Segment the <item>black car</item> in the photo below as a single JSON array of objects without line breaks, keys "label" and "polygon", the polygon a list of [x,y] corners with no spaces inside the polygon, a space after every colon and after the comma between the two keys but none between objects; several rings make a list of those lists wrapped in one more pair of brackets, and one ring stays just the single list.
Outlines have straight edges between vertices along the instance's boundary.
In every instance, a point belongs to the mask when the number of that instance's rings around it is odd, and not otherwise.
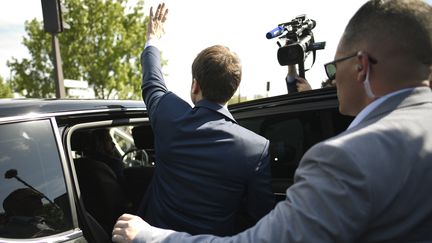
[{"label": "black car", "polygon": [[[109,242],[113,224],[119,215],[126,212],[132,213],[136,211],[150,181],[155,167],[153,136],[144,103],[140,101],[87,100],[0,100],[0,203],[0,242],[10,242],[26,240],[28,242]],[[323,89],[256,100],[230,106],[230,111],[241,125],[269,139],[272,164],[273,189],[276,200],[284,200],[285,190],[292,184],[294,172],[304,152],[314,144],[343,131],[353,118],[339,115],[335,88]],[[110,151],[110,155],[105,157],[92,156],[101,146]],[[106,145],[97,145],[108,137]]]}]

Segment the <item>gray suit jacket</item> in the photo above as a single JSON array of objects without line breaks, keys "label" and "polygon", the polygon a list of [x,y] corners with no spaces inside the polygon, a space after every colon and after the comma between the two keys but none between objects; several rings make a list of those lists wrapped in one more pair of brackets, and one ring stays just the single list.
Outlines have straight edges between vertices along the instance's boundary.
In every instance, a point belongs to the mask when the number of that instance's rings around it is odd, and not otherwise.
[{"label": "gray suit jacket", "polygon": [[253,227],[233,237],[219,238],[211,236],[190,236],[184,233],[167,233],[162,242],[432,242],[432,93],[430,88],[417,88],[399,94],[388,99],[369,114],[361,123],[339,135],[318,144],[311,148],[304,156],[295,175],[295,183],[287,191],[287,198]]}]

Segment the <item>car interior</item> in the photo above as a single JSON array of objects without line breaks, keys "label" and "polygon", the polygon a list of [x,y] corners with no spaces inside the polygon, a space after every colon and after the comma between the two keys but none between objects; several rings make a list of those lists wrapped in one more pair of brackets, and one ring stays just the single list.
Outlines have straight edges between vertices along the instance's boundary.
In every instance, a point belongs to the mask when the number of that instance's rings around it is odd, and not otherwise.
[{"label": "car interior", "polygon": [[[154,141],[154,135],[148,122],[146,123],[119,125],[111,121],[108,125],[91,124],[74,130],[71,136],[71,156],[73,161],[83,203],[87,211],[100,225],[109,236],[117,218],[124,212],[135,213],[138,209],[141,201],[151,181],[157,162],[155,158]],[[305,151],[318,142],[345,129],[351,118],[331,117],[338,112],[330,110],[326,111],[287,113],[238,119],[239,124],[267,138],[270,142],[270,155],[272,174],[272,183],[273,191],[276,201],[284,200],[286,196],[286,189],[293,184],[294,174],[299,162]],[[99,142],[101,133],[107,133],[111,144],[111,156],[104,156],[94,153]],[[121,172],[112,165],[113,161],[120,166]],[[328,122],[329,118],[342,121],[338,123]]]},{"label": "car interior", "polygon": [[[150,181],[154,170],[154,154],[152,133],[148,126],[136,127],[126,126],[104,127],[94,127],[81,129],[74,131],[71,137],[71,154],[79,186],[81,198],[87,211],[100,225],[110,236],[113,227],[118,217],[124,213],[135,213]],[[104,144],[109,148],[104,150],[99,144]],[[133,139],[142,136],[147,139],[136,139],[137,143]],[[106,138],[100,135],[106,133]]]}]

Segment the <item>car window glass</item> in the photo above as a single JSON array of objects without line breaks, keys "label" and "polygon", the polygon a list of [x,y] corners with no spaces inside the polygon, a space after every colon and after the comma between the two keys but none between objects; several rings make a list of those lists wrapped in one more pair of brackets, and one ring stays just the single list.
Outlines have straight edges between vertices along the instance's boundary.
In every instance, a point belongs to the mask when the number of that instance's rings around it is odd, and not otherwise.
[{"label": "car window glass", "polygon": [[[73,159],[84,158],[85,157],[104,162],[116,160],[114,161],[120,161],[122,165],[117,167],[114,171],[118,171],[120,168],[138,167],[154,165],[152,158],[152,148],[137,148],[135,139],[132,134],[133,126],[115,126],[113,127],[107,127],[87,128],[79,130],[73,133],[71,139],[71,153]],[[118,164],[117,162],[113,164]]]},{"label": "car window glass", "polygon": [[72,228],[70,206],[59,154],[51,124],[49,120],[34,121],[0,125],[0,203],[0,238],[12,238],[19,239],[36,238],[59,233]]},{"label": "car window glass", "polygon": [[115,145],[115,151],[120,154],[125,168],[131,167],[154,166],[154,161],[151,160],[152,150],[149,148],[143,149],[145,148],[137,148],[132,133],[133,126],[122,126],[120,127],[110,128],[110,133],[113,141]]},{"label": "car window glass", "polygon": [[286,189],[293,183],[294,174],[303,155],[307,150],[315,144],[323,140],[333,136],[345,130],[347,126],[353,117],[341,116],[336,108],[323,110],[297,112],[278,114],[269,116],[238,119],[239,124],[261,135],[270,141],[269,149],[272,175],[272,182],[274,193],[284,194]]},{"label": "car window glass", "polygon": [[241,125],[257,133],[266,138],[270,141],[269,150],[273,178],[285,178],[291,180],[297,167],[299,162],[306,150],[310,148],[314,144],[322,139],[322,126],[319,112],[301,112],[299,113],[283,114],[257,118],[243,119],[238,121]]}]

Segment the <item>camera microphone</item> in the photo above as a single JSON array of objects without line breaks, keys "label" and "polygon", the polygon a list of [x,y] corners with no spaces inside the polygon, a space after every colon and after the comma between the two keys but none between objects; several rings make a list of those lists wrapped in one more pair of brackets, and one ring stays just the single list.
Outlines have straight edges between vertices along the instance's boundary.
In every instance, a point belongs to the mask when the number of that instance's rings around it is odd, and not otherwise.
[{"label": "camera microphone", "polygon": [[279,36],[284,32],[284,28],[283,26],[279,26],[275,28],[267,33],[266,36],[267,39],[271,39]]}]

